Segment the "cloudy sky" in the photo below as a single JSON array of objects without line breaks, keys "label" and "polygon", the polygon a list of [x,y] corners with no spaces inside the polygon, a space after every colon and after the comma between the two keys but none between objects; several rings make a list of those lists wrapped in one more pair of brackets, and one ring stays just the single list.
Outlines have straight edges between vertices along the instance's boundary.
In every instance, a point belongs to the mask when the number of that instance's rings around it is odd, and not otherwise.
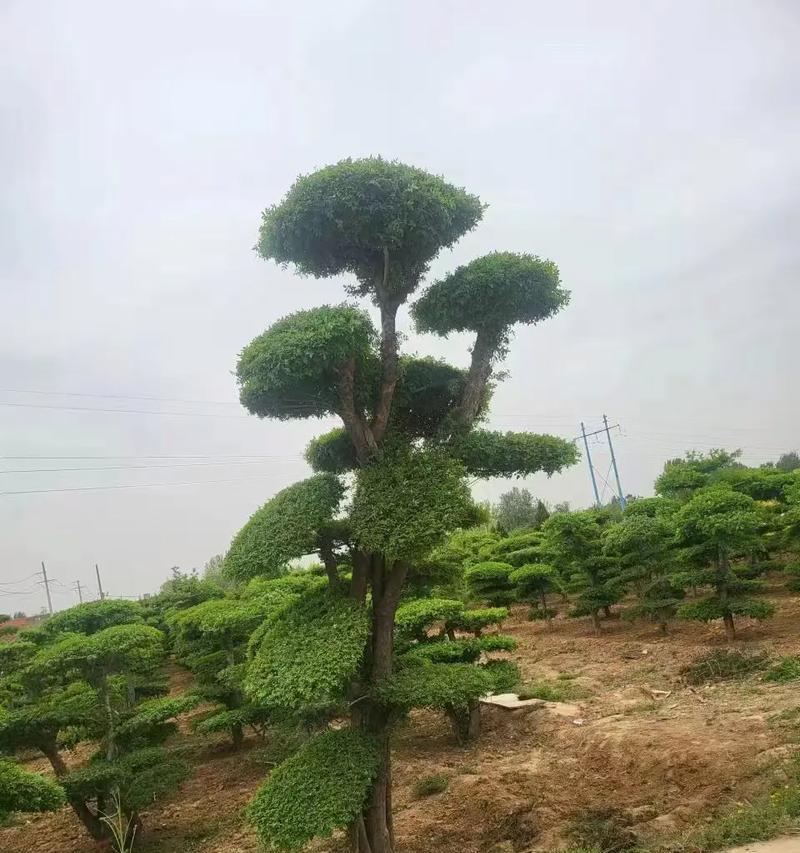
[{"label": "cloudy sky", "polygon": [[[285,312],[343,298],[343,280],[307,281],[259,260],[252,251],[262,208],[282,197],[296,175],[345,157],[380,154],[432,170],[480,195],[490,206],[481,226],[433,264],[432,277],[493,249],[530,251],[556,260],[573,295],[569,309],[539,328],[519,331],[507,363],[510,375],[495,397],[492,426],[575,435],[582,419],[592,430],[610,416],[625,491],[647,495],[664,459],[691,448],[740,447],[753,464],[800,446],[798,381],[800,114],[798,110],[800,9],[794,0],[738,0],[453,2],[175,0],[111,3],[101,0],[0,0],[0,610],[39,610],[45,598],[32,575],[43,559],[54,579],[54,607],[75,602],[74,581],[90,586],[98,562],[110,593],[133,596],[157,588],[171,566],[202,566],[273,492],[308,473],[301,455],[308,438],[328,427],[325,422],[261,423],[239,408],[232,372],[239,349]],[[586,506],[592,497],[585,462],[560,476],[524,481],[536,495]],[[414,336],[405,314],[406,349],[467,363],[469,340]],[[510,484],[496,481],[476,487],[478,497],[495,497]],[[599,474],[608,475],[608,449],[593,445]]]}]

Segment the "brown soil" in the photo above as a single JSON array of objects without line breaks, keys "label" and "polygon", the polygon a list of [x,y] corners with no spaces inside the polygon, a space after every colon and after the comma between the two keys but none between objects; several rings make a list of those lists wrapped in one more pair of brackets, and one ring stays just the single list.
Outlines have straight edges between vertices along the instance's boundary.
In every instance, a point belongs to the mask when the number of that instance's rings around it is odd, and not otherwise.
[{"label": "brown soil", "polygon": [[[763,788],[794,748],[798,730],[769,720],[781,711],[798,707],[796,684],[770,685],[757,678],[691,689],[680,680],[680,668],[711,649],[724,646],[721,627],[679,622],[667,638],[646,626],[611,618],[598,638],[586,620],[557,620],[552,628],[525,621],[522,608],[502,629],[518,638],[519,648],[514,656],[526,679],[558,679],[582,689],[581,717],[575,721],[538,709],[511,712],[496,708],[483,710],[483,735],[473,747],[456,747],[447,720],[433,713],[415,713],[394,739],[394,804],[398,853],[505,853],[548,850],[563,846],[563,829],[582,809],[619,808],[634,830],[645,835],[665,835],[703,822],[713,810],[742,801]],[[242,811],[267,770],[254,739],[239,753],[231,753],[222,741],[207,740],[194,748],[195,775],[184,783],[175,797],[145,813],[145,853],[247,853],[260,848],[243,820]],[[0,853],[89,853],[96,850],[68,809],[54,815],[37,816],[0,831]],[[776,655],[800,654],[800,600],[776,591],[777,617],[762,625],[742,622],[737,648],[764,650]],[[411,791],[420,777],[444,773],[451,781],[446,792],[417,800]],[[344,849],[338,839],[315,845],[320,852]]]}]

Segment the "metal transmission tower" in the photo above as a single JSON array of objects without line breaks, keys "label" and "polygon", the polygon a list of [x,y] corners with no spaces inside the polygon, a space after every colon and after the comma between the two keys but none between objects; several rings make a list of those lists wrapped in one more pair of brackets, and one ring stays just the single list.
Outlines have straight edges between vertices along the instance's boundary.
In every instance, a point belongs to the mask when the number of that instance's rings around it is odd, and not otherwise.
[{"label": "metal transmission tower", "polygon": [[[608,486],[607,476],[613,468],[615,478],[617,495],[621,508],[625,509],[627,502],[621,484],[617,462],[610,431],[615,428],[619,428],[619,424],[609,425],[607,417],[604,413],[603,418],[603,428],[586,433],[585,424],[581,422],[581,437],[583,441],[590,473],[595,502],[595,506],[601,506],[601,496],[598,489],[596,473],[599,473]],[[609,470],[605,476],[595,469],[592,459],[588,438],[605,432],[607,438],[611,460],[611,464]]]},{"label": "metal transmission tower", "polygon": [[75,582],[75,588],[78,594],[79,600],[81,604],[83,603],[82,588],[81,582],[77,579]]}]

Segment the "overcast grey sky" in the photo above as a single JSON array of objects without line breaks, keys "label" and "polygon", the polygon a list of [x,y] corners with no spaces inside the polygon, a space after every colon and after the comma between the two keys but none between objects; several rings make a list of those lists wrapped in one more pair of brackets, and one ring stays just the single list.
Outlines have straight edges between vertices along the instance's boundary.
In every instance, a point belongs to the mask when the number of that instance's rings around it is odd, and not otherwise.
[{"label": "overcast grey sky", "polygon": [[[625,491],[648,494],[665,457],[714,446],[741,447],[754,464],[800,446],[798,381],[800,112],[800,6],[793,0],[518,2],[327,2],[0,0],[0,457],[0,610],[38,610],[45,599],[30,575],[43,559],[56,579],[54,606],[74,603],[73,581],[89,584],[97,561],[111,594],[134,595],[157,588],[171,565],[202,566],[273,492],[308,473],[301,455],[308,438],[328,427],[324,422],[261,423],[239,408],[232,372],[239,349],[285,312],[344,298],[341,280],[308,281],[261,261],[252,253],[261,210],[282,196],[296,175],[348,156],[379,154],[430,169],[480,195],[490,205],[482,225],[434,263],[432,277],[493,249],[530,251],[556,260],[573,295],[569,309],[541,327],[519,331],[506,366],[511,375],[496,394],[492,426],[575,435],[581,418],[595,429],[603,412],[624,428],[615,438]],[[584,463],[557,477],[533,477],[523,484],[547,500],[591,501]],[[408,348],[466,362],[468,341],[414,336],[403,316]],[[495,497],[510,484],[498,481],[476,487],[478,497]],[[46,492],[39,490],[156,484],[190,485]],[[608,454],[597,447],[597,467],[607,472]],[[10,472],[79,467],[115,470]],[[162,412],[121,414],[86,408]]]}]

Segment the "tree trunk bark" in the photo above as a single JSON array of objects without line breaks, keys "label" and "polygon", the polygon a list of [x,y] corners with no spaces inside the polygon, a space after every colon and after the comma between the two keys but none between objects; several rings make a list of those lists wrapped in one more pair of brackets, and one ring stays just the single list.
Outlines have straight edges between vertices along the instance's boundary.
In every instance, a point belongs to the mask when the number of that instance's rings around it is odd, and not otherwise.
[{"label": "tree trunk bark", "polygon": [[734,641],[736,638],[736,633],[733,615],[728,611],[724,616],[724,621],[726,636],[729,641]]},{"label": "tree trunk bark", "polygon": [[397,298],[389,297],[384,290],[388,273],[388,251],[384,257],[384,278],[383,287],[378,290],[380,303],[381,323],[381,348],[382,378],[378,401],[371,427],[372,435],[377,443],[381,442],[388,426],[393,398],[399,374],[399,359],[396,326],[396,317],[399,306]]},{"label": "tree trunk bark", "polygon": [[599,612],[595,610],[592,615],[594,629],[597,634],[601,634],[602,630],[599,614]]},{"label": "tree trunk bark", "polygon": [[45,743],[38,745],[39,750],[43,753],[50,763],[57,778],[60,779],[67,775],[68,769],[66,764],[61,756],[55,743]]},{"label": "tree trunk bark", "polygon": [[[390,726],[384,710],[378,706],[366,703],[366,707],[354,712],[353,723],[363,726],[378,739],[381,752],[381,762],[363,815],[364,833],[365,839],[359,841],[358,853],[392,853],[394,848],[391,815]],[[402,588],[407,572],[407,566],[401,564],[387,565],[381,555],[372,555],[373,632],[368,677],[370,684],[375,685],[391,674],[393,662],[393,641],[394,619]],[[356,825],[356,835],[360,837],[360,828]]]},{"label": "tree trunk bark", "polygon": [[244,740],[244,735],[242,727],[240,724],[234,724],[230,729],[232,739],[233,747],[235,751],[240,749]]},{"label": "tree trunk bark", "polygon": [[[94,840],[102,840],[108,837],[107,827],[89,807],[85,801],[77,798],[69,797],[68,803],[77,817]],[[68,768],[57,748],[54,744],[40,744],[39,748],[51,764],[56,778],[62,780],[68,773]]]},{"label": "tree trunk bark", "polygon": [[356,368],[355,359],[351,358],[346,361],[339,370],[339,414],[343,421],[355,449],[358,462],[361,466],[365,466],[378,448],[370,427],[366,424],[362,415],[357,409],[355,403],[355,372]]},{"label": "tree trunk bark", "polygon": [[480,409],[487,383],[492,371],[492,363],[501,341],[500,335],[483,332],[478,332],[473,348],[471,362],[467,379],[463,393],[455,412],[457,423],[464,428],[469,428],[473,423]]},{"label": "tree trunk bark", "polygon": [[342,590],[342,584],[338,572],[338,568],[336,558],[330,541],[323,541],[319,550],[322,561],[326,571],[330,591],[334,594],[339,594]]}]

